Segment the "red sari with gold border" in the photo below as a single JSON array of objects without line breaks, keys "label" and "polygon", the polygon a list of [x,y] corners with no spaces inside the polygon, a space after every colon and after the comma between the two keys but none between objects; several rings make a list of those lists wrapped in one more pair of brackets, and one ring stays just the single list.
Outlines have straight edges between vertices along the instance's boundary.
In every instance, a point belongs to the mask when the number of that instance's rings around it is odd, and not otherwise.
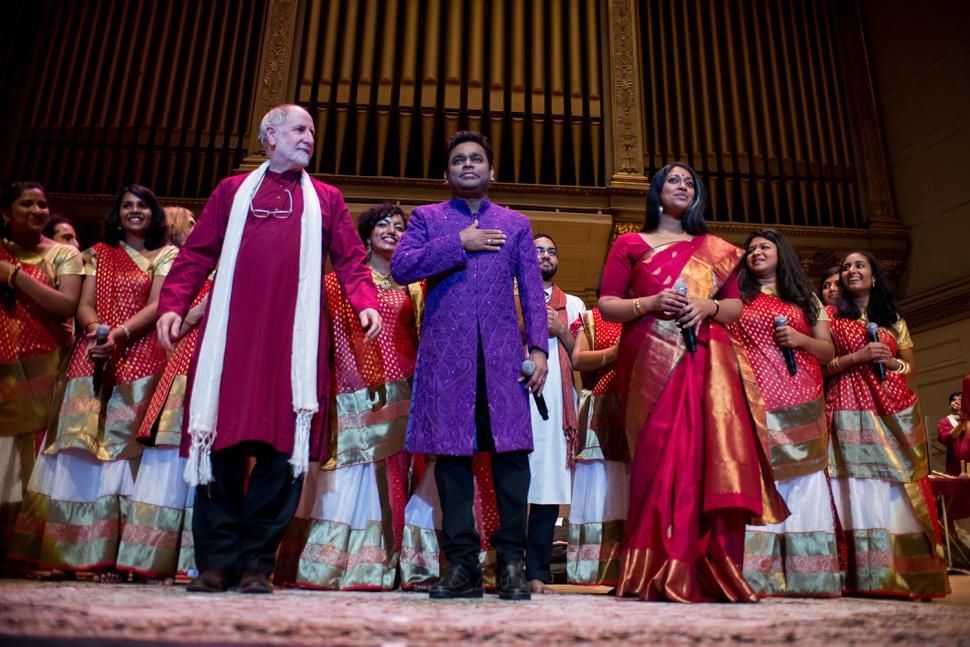
[{"label": "red sari with gold border", "polygon": [[[697,352],[686,353],[682,333],[673,319],[649,314],[626,324],[621,338],[617,378],[628,440],[633,451],[630,499],[617,596],[636,595],[642,599],[688,602],[719,601],[754,601],[758,599],[742,575],[744,525],[760,516],[769,522],[781,521],[787,513],[773,486],[771,472],[756,435],[741,380],[739,360],[723,325],[706,320],[697,331]],[[600,294],[623,298],[652,295],[680,281],[688,285],[691,298],[739,298],[734,271],[743,251],[710,234],[652,249],[638,233],[618,237],[607,260]]]}]

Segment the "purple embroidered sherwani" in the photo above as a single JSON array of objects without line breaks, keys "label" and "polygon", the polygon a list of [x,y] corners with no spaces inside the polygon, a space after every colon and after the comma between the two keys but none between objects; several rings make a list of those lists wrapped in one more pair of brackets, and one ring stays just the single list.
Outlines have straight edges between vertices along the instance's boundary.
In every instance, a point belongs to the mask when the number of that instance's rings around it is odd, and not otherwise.
[{"label": "purple embroidered sherwani", "polygon": [[427,279],[427,295],[416,369],[406,444],[408,452],[464,456],[473,455],[476,434],[475,413],[477,374],[477,345],[480,334],[483,351],[492,431],[497,453],[533,449],[528,392],[518,380],[525,354],[517,319],[513,279],[517,280],[526,333],[527,347],[548,353],[546,310],[542,282],[529,222],[523,215],[483,199],[477,215],[480,229],[501,229],[507,236],[507,243],[497,252],[465,252],[459,234],[475,220],[464,200],[456,200],[414,208],[408,227],[391,260],[392,278],[401,285]]}]

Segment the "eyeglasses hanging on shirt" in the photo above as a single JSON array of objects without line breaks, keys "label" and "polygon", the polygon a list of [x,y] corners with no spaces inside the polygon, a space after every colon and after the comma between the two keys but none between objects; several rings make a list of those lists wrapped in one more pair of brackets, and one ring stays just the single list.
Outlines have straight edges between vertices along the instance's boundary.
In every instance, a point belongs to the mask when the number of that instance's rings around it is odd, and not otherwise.
[{"label": "eyeglasses hanging on shirt", "polygon": [[255,218],[263,219],[270,218],[278,220],[284,220],[290,217],[293,211],[293,196],[292,191],[288,188],[283,188],[288,198],[288,209],[275,209],[271,210],[254,208],[250,201],[250,211]]}]

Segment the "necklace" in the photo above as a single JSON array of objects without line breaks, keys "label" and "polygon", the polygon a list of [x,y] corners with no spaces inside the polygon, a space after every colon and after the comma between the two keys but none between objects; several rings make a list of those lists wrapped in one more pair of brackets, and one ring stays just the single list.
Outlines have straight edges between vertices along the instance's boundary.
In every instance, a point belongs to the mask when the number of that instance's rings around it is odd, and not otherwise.
[{"label": "necklace", "polygon": [[399,287],[397,283],[392,280],[390,272],[386,275],[380,273],[372,267],[370,267],[372,278],[377,288],[384,291],[390,290]]}]

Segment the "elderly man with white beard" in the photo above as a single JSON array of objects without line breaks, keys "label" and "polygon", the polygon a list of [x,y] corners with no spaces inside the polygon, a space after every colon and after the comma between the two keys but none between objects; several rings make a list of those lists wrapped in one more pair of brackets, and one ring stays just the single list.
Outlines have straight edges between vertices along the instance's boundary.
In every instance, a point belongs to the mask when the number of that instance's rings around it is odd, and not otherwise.
[{"label": "elderly man with white beard", "polygon": [[[314,150],[314,125],[311,116],[298,105],[283,105],[272,108],[261,121],[259,137],[269,159],[254,172],[225,179],[215,190],[172,267],[159,297],[157,331],[162,345],[169,349],[178,340],[183,318],[210,272],[217,270],[190,371],[181,455],[187,456],[185,480],[196,488],[192,528],[199,575],[187,588],[192,592],[220,592],[237,583],[241,593],[271,593],[268,578],[274,567],[277,547],[298,503],[308,461],[324,458],[330,387],[328,324],[321,289],[327,253],[352,309],[356,311],[368,340],[376,339],[381,327],[375,290],[364,249],[339,190],[311,178],[305,170]],[[256,458],[246,486],[248,459]]]}]

